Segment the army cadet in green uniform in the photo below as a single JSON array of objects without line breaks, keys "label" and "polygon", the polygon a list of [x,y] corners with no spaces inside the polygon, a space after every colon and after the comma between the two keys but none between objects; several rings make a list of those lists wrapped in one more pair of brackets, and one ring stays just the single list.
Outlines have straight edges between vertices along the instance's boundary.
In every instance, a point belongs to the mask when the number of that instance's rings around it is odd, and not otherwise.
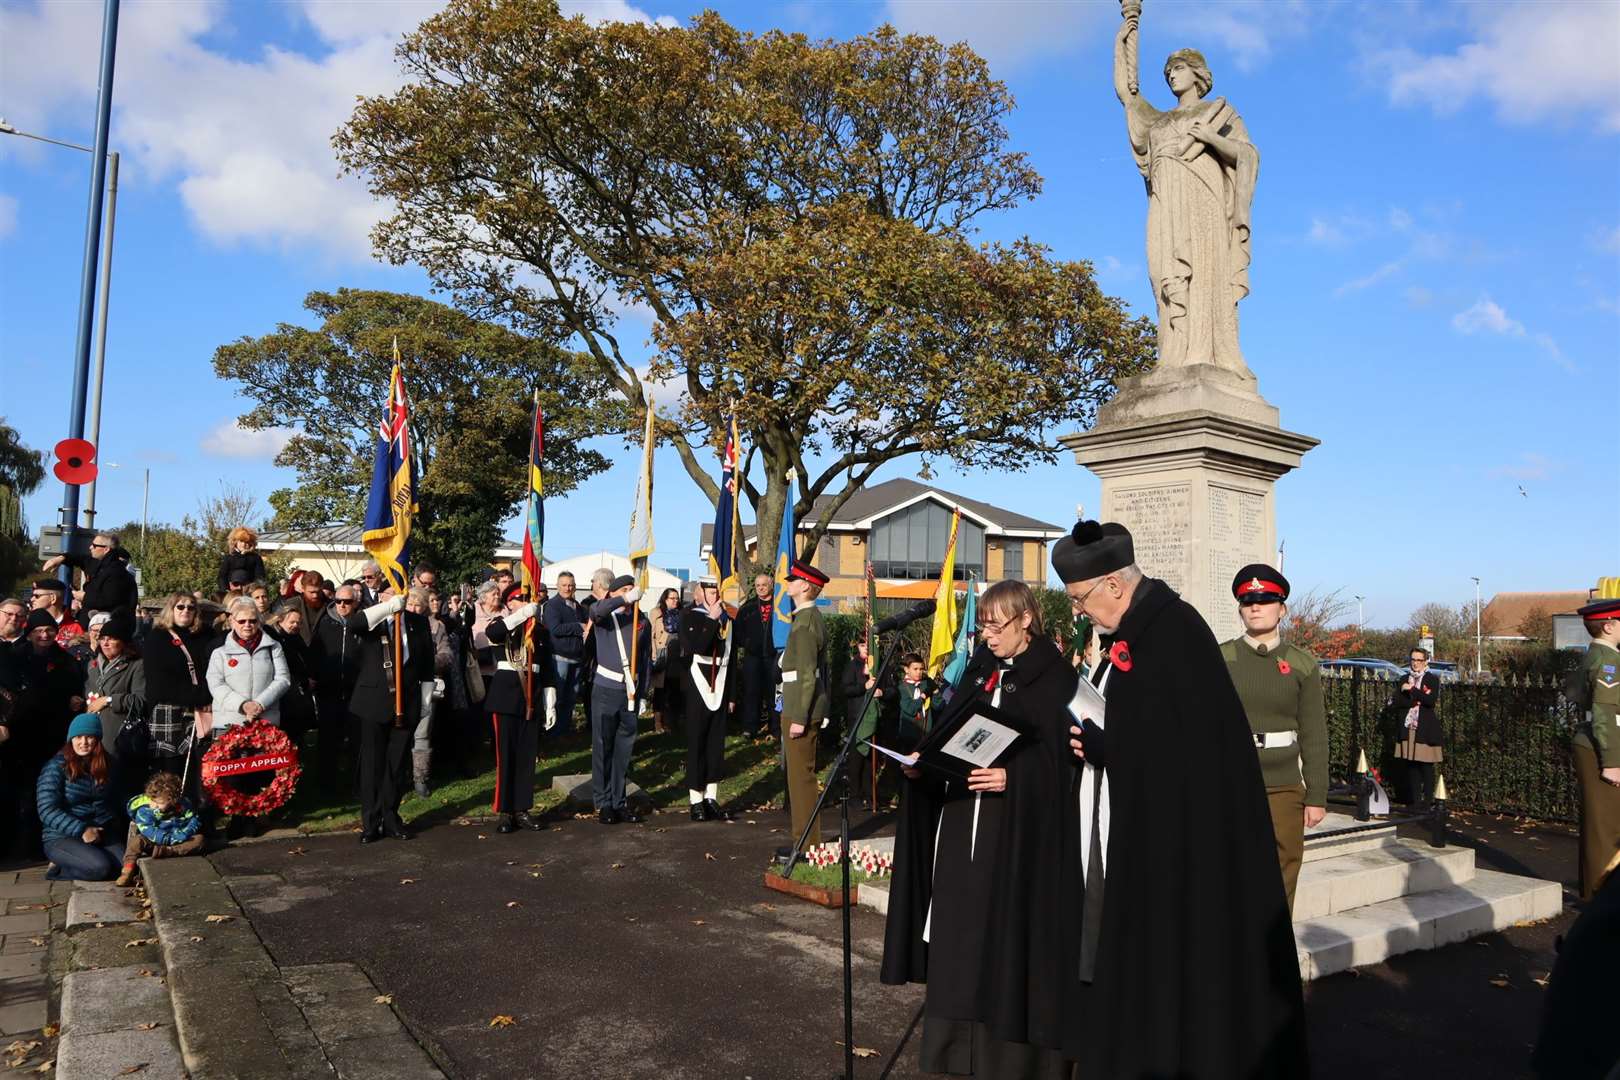
[{"label": "army cadet in green uniform", "polygon": [[1585,710],[1585,720],[1573,738],[1573,754],[1580,795],[1580,879],[1582,900],[1591,899],[1620,845],[1620,599],[1608,599],[1586,605],[1578,610],[1593,641],[1566,688],[1566,695]]},{"label": "army cadet in green uniform", "polygon": [[1324,816],[1328,777],[1328,745],[1322,685],[1316,658],[1306,650],[1282,640],[1278,627],[1285,613],[1290,584],[1280,572],[1265,564],[1252,564],[1239,571],[1231,585],[1246,633],[1220,646],[1249,722],[1266,786],[1278,856],[1291,911],[1302,860],[1304,830],[1319,824]]},{"label": "army cadet in green uniform", "polygon": [[[827,714],[828,694],[824,679],[826,636],[825,623],[814,602],[830,578],[809,564],[795,559],[790,566],[786,590],[794,605],[792,626],[780,660],[784,759],[791,824],[790,842],[796,842],[803,833],[820,793],[816,773],[817,732]],[[807,846],[821,843],[820,820],[808,835]]]}]

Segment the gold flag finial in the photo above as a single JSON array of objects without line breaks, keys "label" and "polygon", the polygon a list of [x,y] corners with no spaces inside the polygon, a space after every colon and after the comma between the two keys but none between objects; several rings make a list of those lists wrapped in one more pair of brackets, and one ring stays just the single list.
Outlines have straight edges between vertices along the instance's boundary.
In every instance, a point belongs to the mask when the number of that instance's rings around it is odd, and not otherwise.
[{"label": "gold flag finial", "polygon": [[1370,771],[1364,749],[1360,751],[1356,768],[1357,774],[1365,775]]},{"label": "gold flag finial", "polygon": [[1433,796],[1434,801],[1446,801],[1448,797],[1443,774],[1437,780]]}]

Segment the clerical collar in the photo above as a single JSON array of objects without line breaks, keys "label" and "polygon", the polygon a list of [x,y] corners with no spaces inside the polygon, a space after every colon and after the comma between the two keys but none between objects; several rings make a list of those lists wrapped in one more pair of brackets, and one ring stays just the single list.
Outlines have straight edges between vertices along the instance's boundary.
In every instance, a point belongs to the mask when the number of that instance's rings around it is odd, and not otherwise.
[{"label": "clerical collar", "polygon": [[1275,631],[1266,637],[1258,639],[1246,633],[1243,636],[1244,642],[1260,655],[1264,656],[1274,652],[1279,648],[1282,642],[1280,632]]}]

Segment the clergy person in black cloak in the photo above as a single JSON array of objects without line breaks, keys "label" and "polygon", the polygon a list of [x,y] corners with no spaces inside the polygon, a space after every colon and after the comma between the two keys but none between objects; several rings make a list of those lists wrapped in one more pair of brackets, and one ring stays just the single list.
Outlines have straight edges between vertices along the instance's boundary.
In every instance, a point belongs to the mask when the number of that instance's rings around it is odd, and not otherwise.
[{"label": "clergy person in black cloak", "polygon": [[1067,1007],[1066,1048],[1080,1078],[1186,1078],[1190,1080],[1298,1079],[1309,1075],[1297,954],[1260,770],[1248,722],[1213,635],[1202,617],[1162,581],[1144,577],[1135,564],[1130,534],[1122,525],[1082,522],[1053,548],[1052,565],[1066,585],[1074,612],[1088,615],[1103,635],[1093,682],[1107,697],[1103,723],[1071,727],[1071,744],[1086,763],[1077,786],[1083,871],[1079,988]]},{"label": "clergy person in black cloak", "polygon": [[951,702],[935,723],[944,728],[967,707],[987,702],[1032,726],[1035,736],[1018,740],[990,768],[974,770],[965,783],[913,768],[905,770],[882,973],[884,983],[926,982],[919,1064],[925,1072],[1005,1080],[1069,1080],[1072,1067],[1061,1051],[1075,989],[1079,902],[1077,858],[1075,804],[1070,795],[1078,765],[1068,743],[1069,709],[1078,676],[1044,631],[1036,598],[1023,582],[1005,581],[989,587],[978,604],[980,643]]}]

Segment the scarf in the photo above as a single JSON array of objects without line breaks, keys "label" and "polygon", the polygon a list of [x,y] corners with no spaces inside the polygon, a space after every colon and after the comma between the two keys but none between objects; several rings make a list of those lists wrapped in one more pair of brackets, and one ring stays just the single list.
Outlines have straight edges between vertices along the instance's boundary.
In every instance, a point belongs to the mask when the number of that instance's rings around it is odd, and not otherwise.
[{"label": "scarf", "polygon": [[254,633],[250,639],[243,639],[240,634],[234,631],[232,633],[233,639],[245,649],[250,654],[254,653],[262,642],[263,636],[262,628]]}]

